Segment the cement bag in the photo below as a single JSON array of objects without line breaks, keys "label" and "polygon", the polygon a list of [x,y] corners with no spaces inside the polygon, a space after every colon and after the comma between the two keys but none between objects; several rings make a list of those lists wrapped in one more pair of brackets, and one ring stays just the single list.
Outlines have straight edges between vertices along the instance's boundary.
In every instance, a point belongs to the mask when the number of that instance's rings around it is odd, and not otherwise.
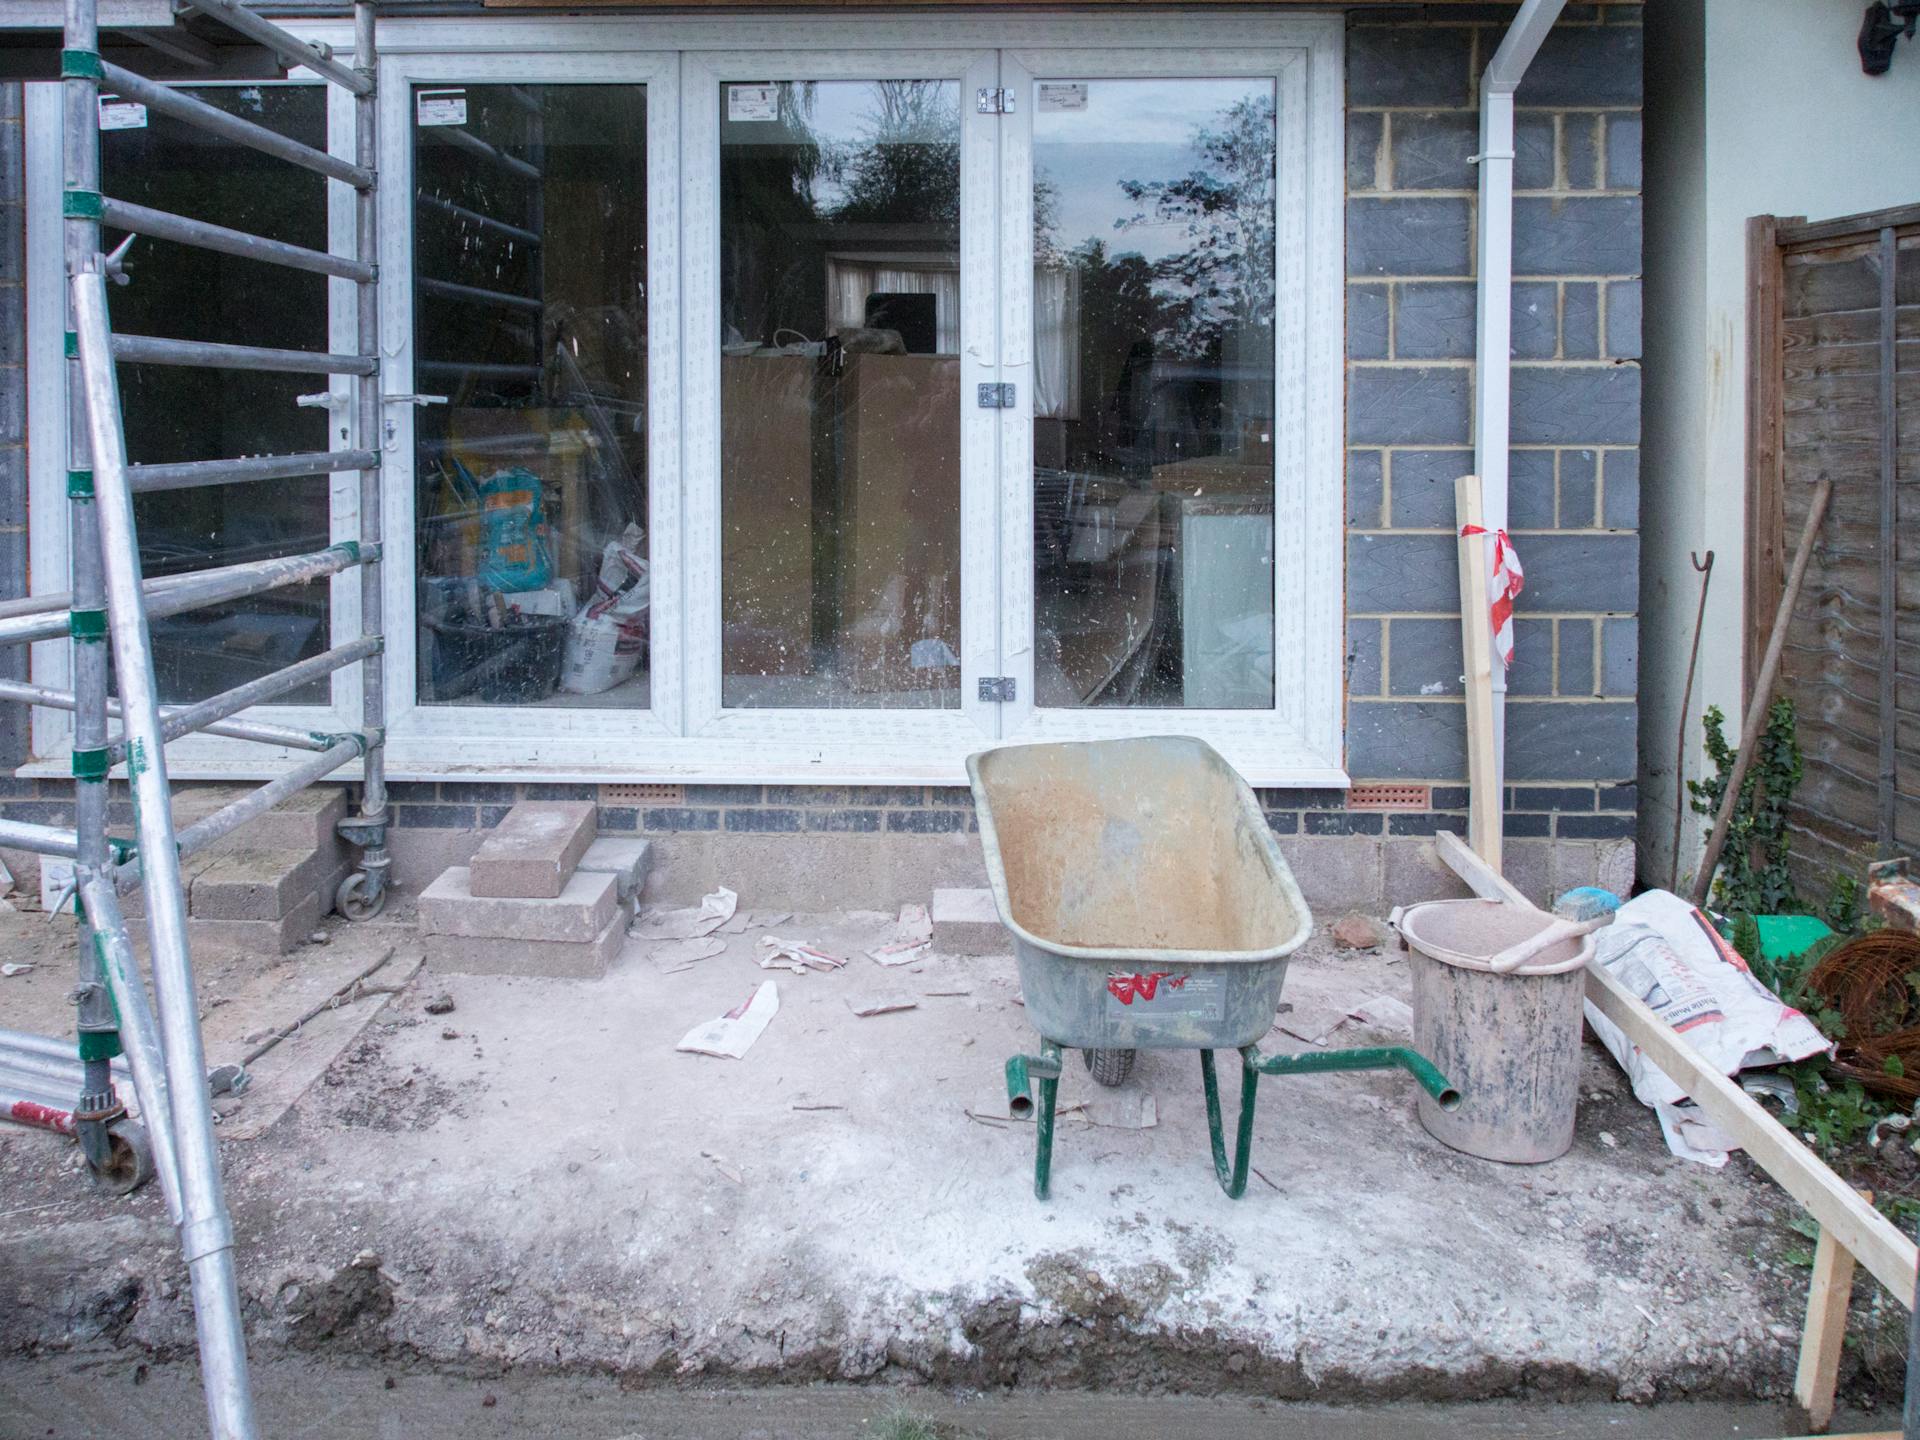
[{"label": "cement bag", "polygon": [[636,525],[628,524],[621,538],[605,544],[593,593],[569,623],[560,687],[563,692],[580,695],[599,694],[629,679],[635,672],[646,649],[650,584],[644,532]]},{"label": "cement bag", "polygon": [[[1709,1062],[1731,1077],[1744,1068],[1768,1066],[1801,1059],[1832,1048],[1802,1013],[1782,1002],[1755,979],[1737,951],[1720,936],[1706,916],[1671,892],[1654,890],[1621,905],[1612,924],[1598,932],[1594,962],[1645,1003]],[[1655,1110],[1672,1154],[1718,1167],[1737,1144],[1684,1103],[1687,1095],[1589,1002],[1585,1006],[1586,1021],[1627,1073],[1636,1097]]]}]

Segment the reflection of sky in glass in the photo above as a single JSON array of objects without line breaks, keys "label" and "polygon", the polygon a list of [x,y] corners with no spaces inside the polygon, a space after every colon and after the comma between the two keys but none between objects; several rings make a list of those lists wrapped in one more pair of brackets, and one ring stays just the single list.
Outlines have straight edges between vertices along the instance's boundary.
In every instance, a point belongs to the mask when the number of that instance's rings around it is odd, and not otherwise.
[{"label": "reflection of sky in glass", "polygon": [[1139,253],[1152,262],[1188,248],[1184,224],[1151,219],[1117,230],[1116,224],[1151,208],[1128,198],[1120,187],[1120,181],[1167,182],[1185,177],[1202,158],[1192,142],[1197,130],[1219,127],[1235,103],[1255,97],[1272,98],[1273,83],[1262,79],[1094,79],[1086,81],[1088,105],[1083,110],[1044,111],[1032,100],[1035,177],[1054,186],[1058,249],[1068,253],[1092,238],[1104,241],[1111,254]]},{"label": "reflection of sky in glass", "polygon": [[[723,127],[724,142],[728,147],[763,145],[785,146],[810,140],[827,156],[840,156],[881,143],[957,144],[960,133],[958,83],[951,81],[851,81],[780,82],[784,113],[797,113],[805,134],[775,122],[729,122]],[[937,121],[906,132],[884,133],[886,108],[881,92],[887,84],[919,87],[938,96]],[[828,212],[847,201],[846,189],[832,174],[824,170],[813,178],[814,200]]]}]

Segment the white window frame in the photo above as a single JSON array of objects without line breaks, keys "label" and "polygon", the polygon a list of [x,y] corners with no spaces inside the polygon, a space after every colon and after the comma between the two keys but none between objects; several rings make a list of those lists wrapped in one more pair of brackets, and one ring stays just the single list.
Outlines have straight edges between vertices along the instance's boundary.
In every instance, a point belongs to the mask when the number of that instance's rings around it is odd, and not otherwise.
[{"label": "white window frame", "polygon": [[[490,16],[381,19],[383,195],[410,194],[410,86],[415,81],[643,82],[649,89],[650,537],[654,567],[650,711],[415,704],[411,407],[385,406],[395,431],[385,492],[389,775],[408,778],[960,783],[965,753],[1004,740],[1179,731],[1208,738],[1256,785],[1344,786],[1342,763],[1344,296],[1344,23],[1339,15],[1240,11],[1121,16],[918,13],[576,17]],[[715,190],[696,176],[717,174],[717,58],[767,79],[961,74],[965,123],[992,129],[991,144],[968,143],[963,185],[998,182],[997,195],[963,213],[962,249],[990,236],[999,297],[988,320],[963,315],[964,395],[977,380],[1014,380],[1021,409],[965,412],[964,435],[988,434],[989,456],[963,460],[962,707],[959,711],[726,711],[719,706],[717,464],[696,452],[717,418],[717,360]],[[1276,708],[1272,712],[1032,708],[1031,391],[1030,118],[977,117],[968,94],[985,56],[997,56],[998,84],[1018,91],[1025,73],[1273,75],[1281,122],[1279,402],[1276,456]],[[37,590],[62,589],[67,561],[61,373],[60,259],[57,88],[28,87],[29,344],[32,559]],[[410,229],[388,209],[383,226],[382,347],[389,395],[411,391]],[[260,746],[197,736],[169,748],[181,777],[275,774],[288,757]],[[36,712],[34,773],[64,773],[69,732],[64,714]],[[333,583],[334,643],[357,633],[357,573]],[[336,674],[328,727],[358,723],[358,667]],[[340,476],[333,489],[336,539],[356,533],[357,476]],[[1014,704],[980,707],[976,682],[984,675],[1016,676]],[[64,683],[66,645],[34,647],[39,682]],[[326,20],[289,27],[349,53],[350,27]],[[351,349],[351,286],[335,286],[335,346]],[[347,143],[344,98],[330,112],[331,143]],[[344,188],[332,183],[335,234],[352,207]],[[708,101],[697,137],[694,96]]]}]

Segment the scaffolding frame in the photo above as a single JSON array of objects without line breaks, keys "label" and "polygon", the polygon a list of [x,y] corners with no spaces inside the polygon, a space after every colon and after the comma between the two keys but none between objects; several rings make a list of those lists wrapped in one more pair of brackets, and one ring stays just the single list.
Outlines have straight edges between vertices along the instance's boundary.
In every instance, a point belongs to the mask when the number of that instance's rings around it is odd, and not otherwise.
[{"label": "scaffolding frame", "polygon": [[[361,802],[339,831],[360,853],[333,900],[348,919],[369,919],[385,905],[388,872],[381,543],[376,47],[371,0],[355,0],[351,67],[230,0],[182,2],[353,96],[354,159],[340,159],[101,58],[97,0],[65,0],[62,56],[64,256],[68,287],[66,384],[71,590],[0,604],[0,645],[66,638],[72,646],[72,690],[0,681],[0,700],[72,712],[73,828],[0,821],[0,843],[72,861],[78,932],[77,1044],[0,1030],[0,1117],[74,1136],[96,1177],[122,1191],[157,1176],[189,1270],[211,1435],[218,1440],[251,1440],[256,1434],[229,1219],[220,1177],[180,863],[302,788],[358,762]],[[354,190],[351,253],[321,252],[113,198],[101,193],[99,101],[103,89]],[[354,353],[338,354],[113,334],[101,226],[348,281],[356,290]],[[352,449],[155,465],[128,463],[115,362],[346,376],[352,388]],[[202,485],[241,484],[351,470],[359,472],[359,536],[321,551],[142,580],[134,495]],[[359,570],[360,636],[192,705],[160,704],[149,620]],[[277,777],[182,831],[173,826],[165,744],[197,731],[312,753]],[[348,666],[360,667],[360,726],[339,732],[305,731],[243,715]],[[108,836],[108,780],[118,769],[132,789],[136,838],[131,844]],[[151,974],[143,977],[118,897],[134,887],[145,891]],[[131,1083],[140,1121],[129,1118],[118,1087]]]}]

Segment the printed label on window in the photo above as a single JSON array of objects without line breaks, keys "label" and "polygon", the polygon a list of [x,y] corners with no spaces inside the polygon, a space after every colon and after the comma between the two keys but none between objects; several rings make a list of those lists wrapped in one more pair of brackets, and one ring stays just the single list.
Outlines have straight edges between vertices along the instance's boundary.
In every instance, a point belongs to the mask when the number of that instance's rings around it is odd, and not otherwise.
[{"label": "printed label on window", "polygon": [[464,125],[468,120],[467,99],[464,89],[446,90],[422,90],[417,93],[417,124],[422,127]]},{"label": "printed label on window", "polygon": [[112,95],[101,95],[98,102],[100,130],[105,131],[145,128],[148,123],[147,107],[142,103],[124,100]]},{"label": "printed label on window", "polygon": [[1037,82],[1036,108],[1042,112],[1081,111],[1088,108],[1088,84],[1084,82]]},{"label": "printed label on window", "polygon": [[773,84],[730,84],[727,88],[727,117],[730,122],[764,122],[778,120],[778,86]]}]

